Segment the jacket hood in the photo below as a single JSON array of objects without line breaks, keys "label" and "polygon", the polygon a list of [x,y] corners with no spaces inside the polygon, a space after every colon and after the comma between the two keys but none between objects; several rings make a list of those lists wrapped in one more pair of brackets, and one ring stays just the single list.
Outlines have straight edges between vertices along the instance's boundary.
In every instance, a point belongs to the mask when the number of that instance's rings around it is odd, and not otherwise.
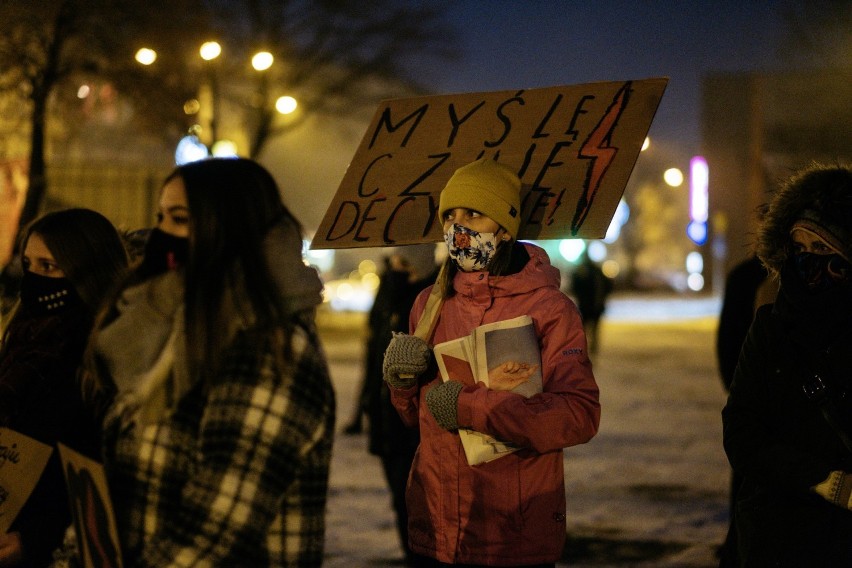
[{"label": "jacket hood", "polygon": [[305,264],[302,257],[302,238],[298,227],[291,222],[282,221],[272,227],[264,240],[264,253],[274,280],[282,295],[283,305],[289,314],[294,314],[302,310],[314,308],[322,302],[322,282],[315,268]]},{"label": "jacket hood", "polygon": [[757,236],[757,255],[768,269],[776,275],[780,272],[790,252],[790,231],[794,223],[808,210],[808,217],[815,217],[821,225],[832,228],[834,233],[841,239],[846,257],[852,259],[852,168],[841,166],[830,167],[815,164],[799,172],[782,185],[770,202]]}]

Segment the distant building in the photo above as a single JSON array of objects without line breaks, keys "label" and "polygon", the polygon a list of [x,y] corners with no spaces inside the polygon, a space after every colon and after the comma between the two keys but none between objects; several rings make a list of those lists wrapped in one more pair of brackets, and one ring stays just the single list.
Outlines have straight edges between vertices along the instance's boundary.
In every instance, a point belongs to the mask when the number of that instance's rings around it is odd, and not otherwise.
[{"label": "distant building", "polygon": [[742,73],[713,74],[706,76],[703,83],[702,124],[702,152],[709,164],[709,178],[711,233],[705,256],[713,265],[714,290],[723,284],[719,279],[737,262],[747,257],[752,249],[758,220],[755,214],[758,207],[765,202],[778,183],[799,168],[815,160],[828,163],[852,162],[852,70],[842,70],[764,74]]}]

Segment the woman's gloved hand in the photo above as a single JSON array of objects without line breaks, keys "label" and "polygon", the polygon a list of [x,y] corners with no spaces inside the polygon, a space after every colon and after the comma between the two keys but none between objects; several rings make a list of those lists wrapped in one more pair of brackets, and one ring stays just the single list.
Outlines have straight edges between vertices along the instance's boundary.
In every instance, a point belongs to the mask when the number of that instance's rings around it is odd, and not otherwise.
[{"label": "woman's gloved hand", "polygon": [[459,394],[464,387],[462,383],[451,380],[435,386],[428,391],[425,398],[428,408],[432,414],[439,426],[444,429],[450,431],[456,430],[460,427],[458,423],[458,398]]},{"label": "woman's gloved hand", "polygon": [[390,387],[400,389],[407,389],[413,387],[416,383],[417,377],[427,370],[431,355],[431,351],[427,343],[419,337],[395,332],[385,352],[383,364],[383,377]]}]

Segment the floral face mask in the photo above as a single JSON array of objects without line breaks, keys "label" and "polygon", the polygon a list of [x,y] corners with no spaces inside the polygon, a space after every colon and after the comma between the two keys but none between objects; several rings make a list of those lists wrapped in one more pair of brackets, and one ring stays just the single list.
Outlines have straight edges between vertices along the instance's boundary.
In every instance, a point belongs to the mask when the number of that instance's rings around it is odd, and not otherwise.
[{"label": "floral face mask", "polygon": [[458,224],[454,224],[444,233],[449,255],[460,269],[465,272],[481,271],[485,269],[493,257],[497,247],[498,239],[495,233],[481,233]]}]

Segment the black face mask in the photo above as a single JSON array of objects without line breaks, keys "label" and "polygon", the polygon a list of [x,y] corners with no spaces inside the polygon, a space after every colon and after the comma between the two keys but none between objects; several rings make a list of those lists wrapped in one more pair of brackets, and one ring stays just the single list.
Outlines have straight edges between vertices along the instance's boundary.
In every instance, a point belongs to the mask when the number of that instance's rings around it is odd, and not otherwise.
[{"label": "black face mask", "polygon": [[26,270],[22,276],[20,292],[21,303],[28,312],[34,315],[43,315],[59,313],[73,306],[80,305],[82,301],[70,281],[66,278],[54,278],[41,275]]},{"label": "black face mask", "polygon": [[797,273],[809,290],[815,292],[821,291],[840,286],[847,286],[852,280],[852,265],[838,254],[821,255],[812,253],[798,253],[793,256],[793,262]]},{"label": "black face mask", "polygon": [[141,276],[146,277],[161,274],[169,270],[173,270],[186,265],[189,253],[189,239],[184,237],[176,237],[157,228],[153,228],[150,232],[144,248],[143,260],[139,267],[138,272]]}]

